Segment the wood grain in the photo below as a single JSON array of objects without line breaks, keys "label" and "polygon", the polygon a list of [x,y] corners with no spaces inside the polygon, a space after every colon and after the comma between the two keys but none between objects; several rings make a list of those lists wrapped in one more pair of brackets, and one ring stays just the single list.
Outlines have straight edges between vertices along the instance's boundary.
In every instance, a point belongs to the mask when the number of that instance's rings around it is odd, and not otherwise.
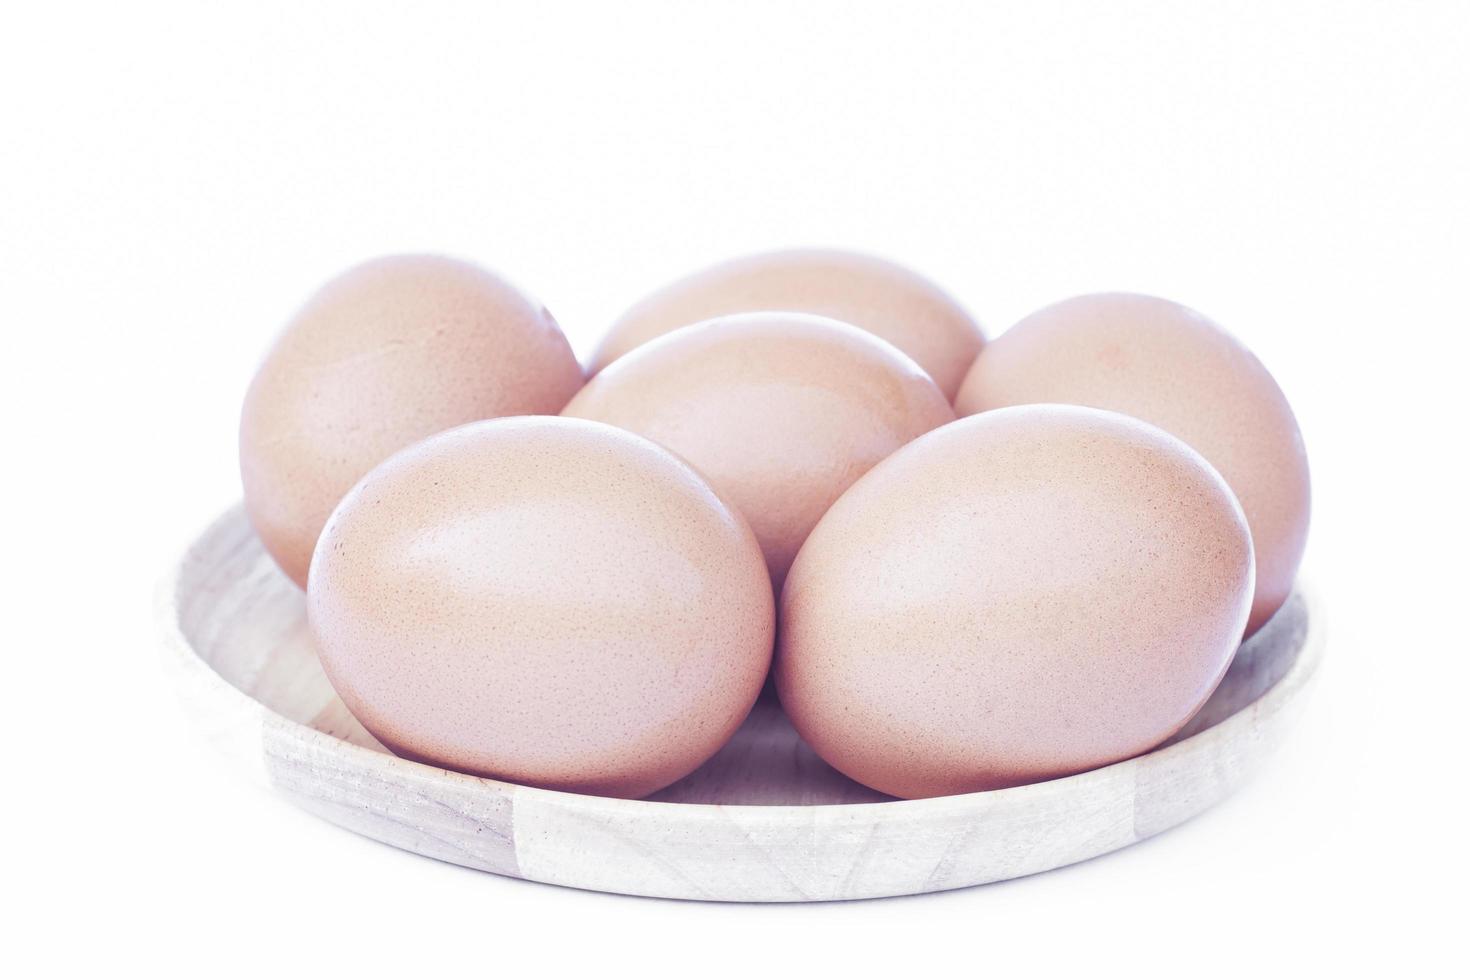
[{"label": "wood grain", "polygon": [[1323,639],[1318,609],[1299,590],[1276,617],[1243,647],[1227,677],[1200,715],[1176,738],[1144,756],[1075,776],[1012,789],[918,801],[893,801],[832,771],[798,738],[775,701],[763,699],[729,745],[696,772],[644,802],[552,792],[447,771],[393,757],[359,725],[333,693],[311,647],[301,594],[265,556],[241,513],[234,508],[203,533],[159,590],[159,615],[168,667],[199,730],[251,773],[326,820],[394,846],[472,868],[563,885],[640,895],[732,901],[808,901],[863,898],[944,890],[1030,874],[1097,856],[1170,828],[1213,805],[1240,785],[1281,740],[1315,674]]}]

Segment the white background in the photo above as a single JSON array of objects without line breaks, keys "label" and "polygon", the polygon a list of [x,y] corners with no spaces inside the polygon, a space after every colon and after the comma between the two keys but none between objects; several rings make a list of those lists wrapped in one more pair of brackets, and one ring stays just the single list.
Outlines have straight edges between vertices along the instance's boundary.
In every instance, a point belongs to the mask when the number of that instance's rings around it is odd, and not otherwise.
[{"label": "white background", "polygon": [[[0,293],[8,668],[4,676],[6,958],[51,965],[135,962],[162,972],[333,970],[337,975],[573,966],[716,974],[885,968],[1004,976],[1023,965],[1146,975],[1465,963],[1448,945],[1465,927],[1465,635],[1467,312],[1470,248],[1470,9],[1463,4],[742,4],[284,5],[18,6],[0,24]],[[995,333],[1034,307],[1082,290],[1132,288],[1179,298],[1218,319],[1257,350],[1294,402],[1311,454],[1317,499],[1307,566],[1330,607],[1324,680],[1289,744],[1245,791],[1195,822],[1122,853],[1026,880],[922,898],[804,907],[730,907],[603,896],[496,878],[410,856],[336,830],[241,782],[188,729],[159,668],[149,613],[153,583],[191,533],[236,497],[235,415],[254,362],[305,293],[348,264],[383,251],[440,250],[476,259],[509,275],[548,304],[585,357],[603,326],[641,294],[700,264],[755,248],[827,243],[883,253],[946,285]]]}]

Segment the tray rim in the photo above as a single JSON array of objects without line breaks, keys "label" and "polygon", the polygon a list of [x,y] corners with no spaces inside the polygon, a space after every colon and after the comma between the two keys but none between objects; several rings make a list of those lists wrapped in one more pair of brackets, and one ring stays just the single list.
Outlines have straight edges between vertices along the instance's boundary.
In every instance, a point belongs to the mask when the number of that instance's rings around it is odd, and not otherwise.
[{"label": "tray rim", "polygon": [[[1226,742],[1248,730],[1253,717],[1280,709],[1298,698],[1316,676],[1323,657],[1326,632],[1322,601],[1315,588],[1300,575],[1294,590],[1307,606],[1307,625],[1297,657],[1281,678],[1253,701],[1211,727],[1141,755],[1070,776],[1001,789],[923,799],[798,805],[690,803],[604,797],[546,789],[463,773],[401,758],[349,742],[287,718],[228,681],[201,655],[183,629],[181,593],[187,573],[202,545],[243,517],[237,502],[196,533],[158,582],[153,603],[166,667],[177,684],[205,698],[220,722],[205,732],[226,754],[243,763],[258,783],[273,784],[262,742],[285,736],[307,751],[328,753],[352,768],[381,773],[393,781],[452,783],[462,792],[510,796],[518,803],[536,801],[554,810],[573,809],[631,821],[737,822],[743,826],[785,826],[796,820],[809,829],[816,824],[849,825],[866,816],[881,814],[895,818],[942,817],[1042,802],[1052,798],[1085,794],[1089,787],[1102,786],[1145,759],[1166,763],[1206,754],[1212,745]],[[1213,800],[1182,819],[1135,838],[1140,840],[1181,823],[1214,804]],[[249,718],[253,733],[230,721]],[[1098,850],[1098,856],[1137,841]],[[514,877],[535,877],[506,871]]]}]

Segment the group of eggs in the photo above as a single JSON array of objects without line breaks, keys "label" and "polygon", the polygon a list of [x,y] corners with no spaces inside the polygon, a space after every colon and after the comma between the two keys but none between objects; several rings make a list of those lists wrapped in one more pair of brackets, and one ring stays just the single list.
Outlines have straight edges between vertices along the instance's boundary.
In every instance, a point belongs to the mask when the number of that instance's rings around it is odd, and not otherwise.
[{"label": "group of eggs", "polygon": [[585,372],[550,313],[493,273],[447,257],[401,256],[366,262],[325,285],[295,316],[260,367],[244,402],[240,453],[247,512],[269,554],[307,594],[307,616],[323,667],[349,710],[391,751],[413,759],[535,786],[614,796],[643,797],[690,773],[731,738],[769,677],[801,736],[834,768],[883,793],[910,798],[977,791],[1056,777],[1137,755],[1176,733],[1211,695],[1241,643],[1286,601],[1306,542],[1310,480],[1300,434],[1286,399],[1259,360],[1209,319],[1170,301],[1128,293],[1080,296],[1032,313],[992,342],[946,293],[911,271],[875,258],[830,250],[753,255],[691,275],[646,298],[616,322]]}]

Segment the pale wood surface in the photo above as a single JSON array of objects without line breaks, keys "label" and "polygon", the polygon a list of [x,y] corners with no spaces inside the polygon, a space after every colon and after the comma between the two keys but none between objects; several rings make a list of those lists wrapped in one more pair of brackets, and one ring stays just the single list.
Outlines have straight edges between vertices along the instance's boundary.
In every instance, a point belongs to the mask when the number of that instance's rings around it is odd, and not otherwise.
[{"label": "pale wood surface", "polygon": [[305,626],[302,596],[265,557],[238,508],[203,533],[159,592],[168,664],[201,731],[250,771],[316,814],[366,836],[452,863],[551,883],[641,895],[743,901],[802,901],[860,898],[943,890],[1034,873],[1099,855],[1167,829],[1206,809],[1235,789],[1277,743],[1315,673],[1323,639],[1318,610],[1300,592],[1240,653],[1224,682],[1199,716],[1171,743],[1142,757],[1064,779],[1006,790],[921,801],[893,801],[833,771],[800,741],[774,700],[763,700],[730,744],[698,771],[647,801],[623,801],[547,791],[454,773],[396,758],[384,750],[341,705],[321,672]]}]

